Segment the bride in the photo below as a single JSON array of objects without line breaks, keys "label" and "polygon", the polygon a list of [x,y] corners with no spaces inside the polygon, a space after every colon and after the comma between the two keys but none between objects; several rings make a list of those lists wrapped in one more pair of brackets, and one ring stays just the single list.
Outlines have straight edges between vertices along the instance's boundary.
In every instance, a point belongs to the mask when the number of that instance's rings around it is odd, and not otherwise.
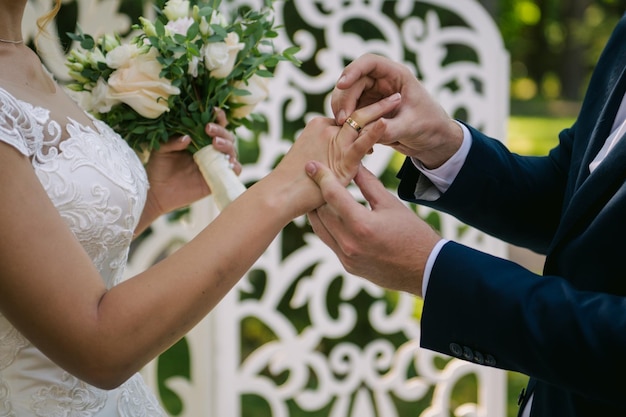
[{"label": "bride", "polygon": [[[136,372],[183,336],[212,309],[252,265],[285,225],[295,218],[323,204],[319,190],[303,169],[308,160],[318,160],[332,167],[336,176],[346,185],[355,174],[361,159],[375,142],[382,126],[374,121],[396,107],[397,96],[356,111],[351,117],[365,127],[360,134],[354,125],[337,126],[332,119],[317,118],[310,121],[278,167],[232,203],[194,239],[166,259],[134,277],[122,282],[130,242],[161,214],[189,204],[210,192],[186,149],[188,138],[173,138],[153,154],[145,167],[118,134],[80,109],[51,78],[34,51],[24,44],[21,31],[26,0],[0,0],[0,231],[0,415],[14,417],[64,415],[99,416],[160,416],[165,415]],[[235,157],[232,134],[219,124],[207,124],[206,130],[219,150],[229,155],[238,173],[241,168]],[[57,0],[55,9],[39,20],[41,30],[59,9],[61,0]]]}]

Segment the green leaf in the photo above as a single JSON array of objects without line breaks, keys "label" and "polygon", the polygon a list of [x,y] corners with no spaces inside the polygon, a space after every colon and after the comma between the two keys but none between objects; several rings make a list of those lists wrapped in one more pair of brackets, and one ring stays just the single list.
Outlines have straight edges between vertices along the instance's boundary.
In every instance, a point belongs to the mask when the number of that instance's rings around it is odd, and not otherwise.
[{"label": "green leaf", "polygon": [[193,113],[199,110],[199,106],[198,102],[194,101],[189,105],[187,107],[188,111]]},{"label": "green leaf", "polygon": [[93,37],[89,35],[83,35],[85,36],[81,39],[81,43],[80,43],[82,48],[88,50],[92,50],[95,46],[95,41]]},{"label": "green leaf", "polygon": [[194,39],[198,36],[200,32],[199,30],[199,26],[197,22],[194,22],[189,28],[187,32],[187,37],[186,35],[187,40],[191,40],[190,41]]},{"label": "green leaf", "polygon": [[182,124],[187,127],[192,128],[196,126],[196,124],[193,119],[192,119],[188,117],[182,117],[181,120]]},{"label": "green leaf", "polygon": [[273,73],[267,70],[263,69],[260,69],[256,71],[256,75],[266,78],[271,78],[273,77]]},{"label": "green leaf", "polygon": [[293,55],[299,52],[300,51],[300,47],[296,46],[293,46],[289,47],[283,51],[283,54],[288,55]]},{"label": "green leaf", "polygon": [[163,38],[165,34],[166,33],[164,24],[159,20],[158,19],[155,23],[155,29],[158,38]]},{"label": "green leaf", "polygon": [[206,111],[201,114],[201,119],[200,119],[202,127],[203,126],[207,124],[207,123],[212,122],[214,118],[213,115],[213,111]]},{"label": "green leaf", "polygon": [[232,90],[232,94],[236,96],[244,96],[251,95],[250,91],[243,89],[233,88]]}]

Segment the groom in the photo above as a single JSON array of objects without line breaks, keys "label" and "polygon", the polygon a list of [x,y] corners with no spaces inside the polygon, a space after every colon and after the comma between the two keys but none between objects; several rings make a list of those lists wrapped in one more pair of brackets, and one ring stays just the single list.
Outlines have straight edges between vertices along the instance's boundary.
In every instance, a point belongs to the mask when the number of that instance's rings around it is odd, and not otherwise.
[{"label": "groom", "polygon": [[363,167],[354,179],[371,207],[358,204],[325,167],[312,161],[306,170],[321,188],[327,203],[308,216],[316,233],[334,251],[348,271],[387,288],[409,292],[424,298],[421,326],[422,347],[483,365],[529,374],[530,384],[520,397],[520,416],[626,416],[626,404],[623,400],[626,370],[626,267],[623,259],[626,247],[626,14],[619,22],[597,64],[576,123],[561,132],[559,145],[544,157],[516,156],[503,145],[471,127],[452,120],[428,94],[407,68],[378,56],[365,55],[346,67],[333,94],[332,105],[339,124],[356,108],[395,92],[402,92],[401,108],[384,119],[385,131],[379,140],[408,156],[400,172],[399,194],[402,199],[453,214],[462,221],[506,241],[547,255],[542,276],[509,262],[444,239],[384,189],[381,183]]}]

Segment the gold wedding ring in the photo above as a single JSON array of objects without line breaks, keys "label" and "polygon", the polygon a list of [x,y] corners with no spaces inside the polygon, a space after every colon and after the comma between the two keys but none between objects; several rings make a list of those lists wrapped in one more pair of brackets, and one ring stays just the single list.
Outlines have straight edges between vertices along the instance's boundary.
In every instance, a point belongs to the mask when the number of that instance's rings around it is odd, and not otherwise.
[{"label": "gold wedding ring", "polygon": [[345,122],[347,124],[351,127],[356,130],[357,134],[359,132],[362,128],[355,120],[350,117],[348,117]]}]

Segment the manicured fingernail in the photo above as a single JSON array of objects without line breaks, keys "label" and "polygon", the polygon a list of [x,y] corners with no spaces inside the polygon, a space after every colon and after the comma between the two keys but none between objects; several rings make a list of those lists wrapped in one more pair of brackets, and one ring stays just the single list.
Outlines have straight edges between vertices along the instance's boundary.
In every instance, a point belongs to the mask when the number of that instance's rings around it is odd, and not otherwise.
[{"label": "manicured fingernail", "polygon": [[305,170],[309,176],[312,176],[316,174],[317,170],[317,168],[314,162],[309,162],[305,164]]},{"label": "manicured fingernail", "polygon": [[395,93],[388,97],[388,100],[391,102],[396,102],[400,100],[401,98],[401,94],[399,93]]},{"label": "manicured fingernail", "polygon": [[345,75],[342,75],[337,82],[337,84],[341,84],[345,82],[347,78]]},{"label": "manicured fingernail", "polygon": [[209,135],[216,131],[214,124],[208,124],[206,127],[206,131]]},{"label": "manicured fingernail", "polygon": [[337,117],[337,122],[342,123],[346,120],[346,114],[344,110],[342,109],[343,110],[339,110]]},{"label": "manicured fingernail", "polygon": [[189,135],[185,135],[181,137],[180,136],[179,141],[182,143],[190,141],[190,137]]},{"label": "manicured fingernail", "polygon": [[219,137],[215,137],[213,140],[215,144],[219,145],[223,145],[225,144],[225,140],[223,138]]}]

